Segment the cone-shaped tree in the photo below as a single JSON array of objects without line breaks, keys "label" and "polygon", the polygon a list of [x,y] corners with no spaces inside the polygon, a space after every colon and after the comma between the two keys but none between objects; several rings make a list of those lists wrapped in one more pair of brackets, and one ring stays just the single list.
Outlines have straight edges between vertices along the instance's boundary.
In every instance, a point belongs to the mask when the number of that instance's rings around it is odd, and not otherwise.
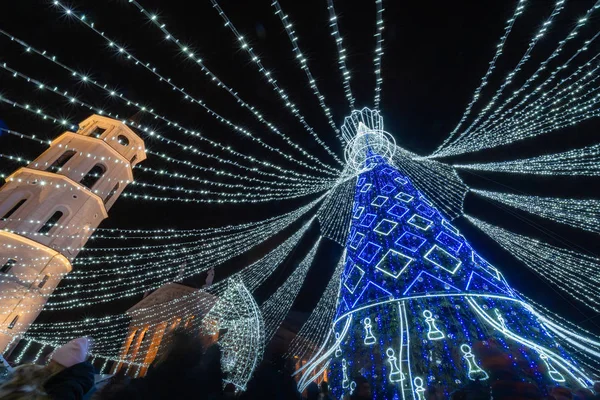
[{"label": "cone-shaped tree", "polygon": [[354,137],[348,140],[354,148],[346,152],[353,157],[354,166],[362,164],[362,171],[356,179],[356,188],[344,270],[334,326],[336,341],[331,353],[330,376],[331,386],[337,398],[341,398],[355,389],[357,375],[369,380],[374,399],[424,399],[437,392],[443,399],[456,389],[479,390],[499,396],[506,386],[538,391],[543,395],[554,386],[561,385],[573,388],[589,387],[591,382],[574,360],[565,352],[510,287],[499,270],[483,259],[452,224],[412,184],[410,178],[399,173],[387,155],[382,156],[375,150],[389,148],[382,141],[387,140],[376,130],[371,130],[369,121],[377,120],[378,115],[354,121]]}]

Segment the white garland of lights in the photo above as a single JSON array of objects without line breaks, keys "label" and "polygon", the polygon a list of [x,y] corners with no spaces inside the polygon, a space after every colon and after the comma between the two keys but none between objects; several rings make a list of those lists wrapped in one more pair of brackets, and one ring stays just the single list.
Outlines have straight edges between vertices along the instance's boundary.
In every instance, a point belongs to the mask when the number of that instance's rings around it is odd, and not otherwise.
[{"label": "white garland of lights", "polygon": [[[277,227],[263,234],[245,235],[244,239],[231,240],[232,244],[221,241],[216,243],[220,246],[189,253],[185,249],[179,258],[169,258],[165,261],[159,262],[151,262],[141,266],[139,265],[130,266],[127,273],[131,273],[132,268],[143,272],[135,272],[135,279],[125,278],[116,270],[114,279],[93,280],[84,284],[78,279],[71,285],[66,284],[54,292],[51,297],[52,301],[45,306],[48,310],[58,310],[71,309],[75,307],[84,307],[129,297],[140,294],[148,290],[156,289],[179,273],[179,279],[184,279],[207,270],[243,253],[276,234],[290,224],[290,220],[279,223]],[[322,200],[323,196],[307,206],[301,208],[302,212],[298,213],[298,209],[294,214],[297,219],[313,208],[315,204]],[[29,309],[33,312],[40,312],[40,306],[34,305]],[[181,266],[184,262],[188,267],[181,271]],[[0,298],[12,298],[9,294]],[[86,298],[77,298],[82,295],[86,295]],[[46,297],[40,293],[39,296]]]},{"label": "white garland of lights", "polygon": [[336,242],[342,246],[345,246],[348,233],[349,222],[351,218],[352,206],[354,200],[355,184],[354,179],[349,178],[337,184],[334,188],[330,190],[322,205],[317,212],[317,216],[320,225],[321,235],[330,239]]},{"label": "white garland of lights", "polygon": [[[237,195],[236,194],[229,194],[225,195],[226,199],[203,199],[180,197],[174,197],[156,196],[145,194],[122,193],[122,197],[131,197],[135,199],[139,199],[161,201],[177,201],[184,202],[207,203],[238,203],[242,202],[254,203],[267,201],[275,199],[277,197],[261,197],[257,200],[247,194],[241,193]],[[35,109],[27,104],[23,104],[10,100],[5,97],[0,96],[0,102],[4,102],[10,104],[15,107],[28,111],[44,119],[51,119],[54,123],[62,125],[68,124],[67,121],[54,118],[45,113],[40,109]],[[299,197],[308,194],[321,191],[323,190],[313,188],[312,190],[308,190],[300,191],[301,195],[295,195],[289,198]],[[77,130],[77,126],[71,126],[70,129]],[[235,199],[238,195],[241,196],[241,200]],[[64,188],[68,188],[66,184],[63,184]]]},{"label": "white garland of lights", "polygon": [[600,259],[562,248],[557,247],[526,236],[516,234],[499,227],[489,224],[468,215],[464,215],[468,220],[499,243],[503,248],[510,252],[518,259],[530,268],[553,284],[560,290],[589,307],[596,312],[600,312],[598,305],[600,301],[600,293],[597,288],[600,283],[598,275],[600,268]]},{"label": "white garland of lights", "polygon": [[346,256],[346,251],[344,251],[322,295],[313,311],[298,333],[291,341],[286,354],[288,358],[296,358],[301,360],[311,358],[321,345],[325,342],[328,332],[331,328],[336,310],[336,305],[340,288],[341,276],[344,269],[344,264]]},{"label": "white garland of lights", "polygon": [[[110,280],[105,278],[98,283],[93,280],[85,285],[78,281],[71,286],[65,285],[60,288],[52,295],[53,301],[45,307],[49,309],[61,309],[65,307],[70,308],[77,306],[82,307],[140,294],[148,290],[156,289],[169,280],[169,273],[173,276],[180,272],[180,266],[184,263],[190,266],[181,273],[181,280],[217,266],[232,258],[244,253],[273,236],[286,227],[287,223],[282,223],[279,227],[264,234],[250,235],[246,239],[236,238],[229,241],[221,241],[218,246],[177,258],[169,258],[162,262],[150,262],[142,266],[136,266],[141,272],[135,272],[135,280],[127,279],[118,276]],[[85,294],[90,300],[78,300],[74,294],[81,295]],[[60,301],[56,298],[66,298]]]},{"label": "white garland of lights", "polygon": [[480,99],[483,88],[487,86],[489,82],[489,79],[496,67],[496,61],[502,54],[504,50],[504,46],[517,18],[523,13],[526,1],[524,0],[519,0],[512,16],[506,23],[504,27],[504,32],[499,43],[496,47],[496,51],[491,61],[485,74],[482,78],[480,84],[474,93],[471,101],[467,106],[459,122],[454,129],[444,141],[432,155],[438,154],[454,137],[459,131],[461,127],[466,121],[469,116],[474,105]]},{"label": "white garland of lights", "polygon": [[[342,161],[330,150],[328,146],[324,144],[311,126],[307,123],[305,118],[300,112],[295,103],[291,100],[289,95],[286,90],[279,86],[276,79],[272,75],[273,72],[264,67],[260,58],[254,53],[253,48],[247,41],[243,35],[242,36],[227,16],[216,0],[211,0],[211,2],[225,23],[224,25],[233,33],[241,47],[248,55],[252,63],[263,76],[266,81],[271,84],[272,88],[280,97],[282,102],[302,124],[311,135],[335,160],[339,165],[343,165]],[[339,173],[339,169],[333,171]]]},{"label": "white garland of lights", "polygon": [[[33,107],[27,103],[23,104],[9,99],[4,96],[0,95],[0,102],[6,103],[12,106],[31,113],[44,120],[50,121],[59,126],[66,127],[72,131],[77,132],[79,129],[77,125],[71,125],[69,121],[51,116],[47,114],[40,108]],[[229,164],[247,171],[251,173],[255,173],[267,176],[275,177],[279,179],[284,178],[281,174],[266,172],[262,171],[255,167],[248,167],[231,160],[224,159],[219,157],[211,156],[211,158],[221,163]],[[195,154],[203,153],[193,146],[184,145],[161,136],[150,130],[149,135],[156,137],[160,140],[167,143],[176,145],[183,149]],[[193,167],[196,165],[188,161],[180,161],[169,156],[163,153],[156,153],[148,151],[145,153],[159,156],[164,160],[184,165],[189,167]],[[291,174],[308,179],[314,179],[315,177],[290,171]],[[262,161],[258,163],[278,169],[275,165]],[[148,132],[148,128],[142,128],[143,131]],[[29,138],[24,135],[23,138]],[[279,172],[284,172],[284,169]],[[128,121],[121,121],[125,123]]]},{"label": "white garland of lights", "polygon": [[374,110],[379,110],[383,80],[381,71],[382,67],[383,45],[384,40],[383,37],[384,24],[383,15],[384,8],[383,7],[383,0],[375,0],[376,8],[376,33],[375,35],[376,43],[374,61],[375,83]]},{"label": "white garland of lights", "polygon": [[[126,265],[122,262],[138,261],[149,258],[157,260],[165,256],[171,257],[178,253],[185,253],[198,249],[207,249],[216,243],[221,244],[232,240],[227,239],[228,235],[236,235],[235,242],[238,236],[247,239],[249,235],[261,234],[266,236],[271,231],[276,231],[298,219],[307,210],[317,204],[319,199],[305,206],[288,213],[257,222],[217,228],[210,228],[202,230],[195,234],[198,239],[190,241],[165,244],[118,247],[96,247],[85,250],[95,252],[101,251],[113,253],[103,256],[78,257],[72,264],[78,267],[71,273],[67,279],[79,279],[78,275],[94,274],[92,275],[113,274],[117,271],[119,275],[137,270],[147,270],[153,267],[152,263],[147,264],[143,267]],[[11,251],[15,251],[17,257],[17,249],[37,250],[37,248],[29,245],[23,245],[16,247],[11,244]],[[35,236],[40,235],[33,229],[29,231],[10,232]],[[97,266],[97,264],[105,265],[111,263],[119,263],[104,269]],[[60,229],[70,228],[80,229],[78,227],[58,225]],[[81,270],[87,266],[91,267],[92,271]],[[27,222],[38,225],[42,221],[34,221]],[[49,235],[54,238],[64,235]],[[185,246],[184,250],[173,250]],[[115,253],[124,252],[127,254],[121,255]],[[60,248],[60,250],[69,250],[69,248]],[[77,252],[85,248],[76,248]],[[64,276],[64,274],[58,274],[53,276]]]},{"label": "white garland of lights", "polygon": [[[536,79],[540,76],[542,71],[546,69],[548,64],[562,52],[565,45],[578,36],[579,30],[589,22],[594,11],[599,8],[600,2],[596,2],[595,5],[588,9],[584,17],[579,18],[573,29],[567,35],[564,40],[560,41],[558,46],[546,60],[541,63],[537,69],[526,81],[520,88],[512,92],[511,96],[505,100],[503,104],[495,109],[481,125],[469,136],[465,135],[461,137],[448,146],[432,155],[435,157],[442,157],[478,151],[486,148],[490,148],[514,142],[532,136],[519,131],[515,132],[509,137],[495,136],[489,136],[487,128],[489,124],[497,122],[495,118],[508,104],[518,97],[521,93],[525,93]],[[559,72],[566,71],[572,60],[580,54],[589,48],[590,43],[598,37],[597,33],[592,39],[587,41],[564,63],[553,71],[546,80],[526,94],[518,104],[511,109],[513,111],[527,102],[533,96],[543,93],[543,89],[557,77]]]},{"label": "white garland of lights", "polygon": [[600,234],[600,201],[592,199],[586,200],[520,195],[471,189],[471,192],[524,211],[550,219],[556,222],[565,224]]},{"label": "white garland of lights", "polygon": [[[456,140],[459,141],[476,127],[478,123],[494,106],[508,85],[513,82],[516,76],[522,69],[525,63],[531,58],[530,54],[540,39],[544,37],[549,27],[553,21],[565,7],[564,6],[566,0],[557,0],[551,14],[534,35],[532,39],[529,42],[526,50],[517,64],[512,71],[508,73],[501,85],[492,98],[480,112],[473,122],[471,124]],[[523,9],[525,6],[525,1],[520,1],[516,11],[522,13],[519,8]]]},{"label": "white garland of lights", "polygon": [[[214,196],[228,198],[236,198],[247,199],[258,198],[262,201],[269,201],[294,198],[299,197],[329,188],[330,184],[305,186],[305,189],[267,187],[263,186],[250,186],[242,184],[227,184],[227,183],[204,180],[201,182],[212,186],[223,187],[233,189],[243,189],[243,192],[231,193],[192,189],[179,186],[177,187],[164,185],[160,185],[149,182],[145,182],[138,180],[133,181],[125,180],[115,180],[110,178],[106,178],[106,182],[114,182],[129,185],[154,188],[163,191],[169,191],[180,192],[186,194],[197,194],[205,196]],[[0,156],[15,161],[30,164],[33,162],[20,157],[0,154]],[[103,198],[113,189],[109,189],[102,191],[95,189],[91,191]],[[215,202],[215,200],[207,199],[197,199],[196,202]],[[274,194],[265,195],[265,193],[251,193],[251,191],[266,192],[270,192]],[[78,152],[77,155],[81,157],[86,157],[86,153]],[[87,157],[98,158],[94,154],[87,153]],[[86,175],[86,171],[80,171],[81,179]],[[61,191],[70,186],[65,184],[60,187]],[[114,162],[119,163],[125,163],[121,160],[116,159]],[[152,196],[141,198],[147,200],[152,199]],[[36,167],[37,163],[32,165]]]},{"label": "white garland of lights", "polygon": [[[195,154],[226,164],[245,170],[246,173],[253,173],[274,178],[284,181],[298,182],[299,183],[281,182],[261,179],[245,175],[235,174],[224,170],[200,166],[189,161],[173,158],[164,153],[158,153],[150,150],[146,150],[146,154],[157,157],[167,162],[185,166],[185,167],[213,174],[219,176],[225,176],[250,182],[258,182],[276,186],[303,187],[311,186],[316,183],[326,182],[328,179],[307,176],[303,178],[298,177],[266,172],[258,169],[256,167],[250,168],[231,160],[225,159],[209,153],[205,153],[193,147],[190,147],[191,151]],[[157,171],[138,164],[133,168],[155,173],[155,175],[165,175],[170,177],[179,178],[197,181],[204,181],[205,179],[198,176],[192,176],[177,172],[173,173],[163,170]],[[9,129],[0,128],[0,130],[20,138],[34,141],[46,145],[51,145],[52,140],[43,140],[36,137],[36,135],[29,135]],[[14,156],[4,155],[7,157],[17,157],[13,161],[18,162],[18,156]],[[7,101],[18,108],[19,104]],[[45,115],[43,119],[50,118]],[[77,125],[72,127],[77,130]],[[155,135],[152,131],[148,134]],[[166,141],[160,138],[159,135],[159,140]],[[121,122],[128,123],[126,120]],[[248,158],[252,160],[253,156]],[[281,170],[282,173],[286,171]]]},{"label": "white garland of lights", "polygon": [[520,296],[524,298],[531,304],[535,305],[535,308],[530,306],[530,310],[546,328],[556,335],[563,346],[567,348],[570,353],[577,354],[580,363],[583,363],[587,369],[597,375],[600,375],[600,366],[598,359],[600,356],[600,337],[563,318],[527,297],[520,293]]},{"label": "white garland of lights", "polygon": [[448,165],[432,160],[425,159],[403,149],[398,147],[393,161],[395,165],[401,173],[411,178],[412,183],[432,201],[438,209],[443,211],[451,220],[463,214],[464,199],[469,189],[469,188],[458,175],[455,169]]},{"label": "white garland of lights", "polygon": [[320,90],[319,90],[315,79],[310,71],[308,64],[308,61],[300,49],[298,42],[299,38],[293,28],[293,24],[290,20],[289,15],[285,14],[278,0],[274,0],[271,5],[276,9],[275,14],[280,18],[292,46],[292,50],[301,68],[305,73],[310,87],[317,98],[321,107],[327,118],[330,125],[339,137],[339,130],[334,121],[330,109],[325,102],[325,96],[321,94]]},{"label": "white garland of lights", "polygon": [[[34,324],[30,328],[27,335],[38,340],[43,340],[58,345],[74,338],[82,336],[91,336],[96,338],[96,352],[103,357],[118,357],[122,341],[126,333],[129,316],[123,315],[92,318],[87,318],[82,321],[43,323]],[[260,260],[232,276],[233,280],[241,280],[252,291],[259,287],[288,255],[292,249],[296,246],[314,219],[313,217],[291,237]],[[154,321],[149,324],[150,328],[177,316],[194,315],[206,308],[208,298],[200,296],[204,291],[198,291],[171,301],[148,308],[134,310],[130,315],[140,321],[142,325],[147,324],[145,317]],[[208,290],[217,297],[222,296],[226,288],[226,281],[222,281],[211,286]],[[143,351],[151,344],[147,344],[139,351]]]},{"label": "white garland of lights", "polygon": [[321,236],[317,241],[305,258],[300,263],[288,278],[277,290],[273,295],[261,305],[261,309],[265,326],[265,338],[268,342],[272,338],[290,310],[295,299],[304,281],[309,268],[312,264],[315,255],[321,240]]},{"label": "white garland of lights", "polygon": [[343,39],[339,31],[338,18],[334,8],[333,0],[327,0],[327,7],[329,14],[329,25],[332,31],[338,53],[338,62],[339,68],[342,74],[342,80],[346,97],[349,103],[350,109],[353,110],[355,103],[355,99],[352,93],[351,86],[350,87],[351,74],[346,65],[347,52],[343,45]]},{"label": "white garland of lights", "polygon": [[510,161],[484,163],[470,164],[454,164],[455,168],[484,171],[511,173],[520,174],[545,175],[591,176],[600,176],[600,144],[580,148],[560,153],[544,155],[535,157]]},{"label": "white garland of lights", "polygon": [[[159,81],[168,84],[174,90],[182,94],[184,100],[200,106],[212,116],[220,122],[225,124],[237,132],[241,132],[245,136],[249,137],[266,147],[270,147],[261,140],[252,135],[248,130],[233,123],[207,106],[205,102],[192,96],[182,88],[172,83],[170,78],[166,78],[157,72],[155,68],[150,63],[146,63],[137,58],[128,50],[129,46],[118,46],[115,41],[111,39],[95,27],[95,23],[90,22],[84,15],[78,15],[69,8],[58,1],[54,0],[54,4],[61,9],[69,16],[73,17],[99,35],[108,43],[109,47],[117,49],[118,54],[122,55],[128,60],[135,61],[135,65],[142,67],[157,77]],[[194,52],[182,45],[173,36],[168,34],[166,37],[170,42],[176,43],[185,54],[193,61],[195,65],[202,64],[202,59],[196,56]],[[292,144],[292,146],[313,161],[330,170],[335,171],[333,168],[323,163],[311,155],[296,144]],[[148,16],[149,20],[152,22],[158,23],[156,18],[141,7],[141,5],[135,1],[127,2],[135,6]],[[288,143],[292,143],[289,138],[281,134],[272,124],[267,124],[276,133],[282,136]],[[211,81],[217,81],[216,75],[209,73],[205,66],[202,65],[204,72],[211,77]],[[222,87],[227,88],[222,81],[219,80],[218,85]],[[165,24],[160,24],[159,27],[166,32]],[[294,158],[284,153],[280,154],[293,160]],[[228,89],[229,94],[234,93],[233,89]],[[237,96],[238,103],[242,104],[241,99]],[[333,152],[329,153],[335,156]]]},{"label": "white garland of lights", "polygon": [[[40,81],[35,79],[16,70],[3,63],[0,67],[6,71],[11,72],[13,77],[19,77],[32,84],[40,90],[47,90],[64,98],[72,104],[88,109],[95,113],[102,115],[107,115],[118,120],[119,116],[89,104],[69,94],[69,92],[56,86],[46,85]],[[296,163],[306,168],[322,173],[324,172],[330,175],[337,175],[338,171],[330,168],[326,171],[323,170],[299,160],[275,147],[269,145],[254,136],[249,131],[241,129],[242,135],[251,139],[257,142],[263,147],[282,156],[288,160]],[[183,128],[184,132],[191,132],[190,135],[201,141],[205,141],[214,147],[228,152],[239,158],[247,159],[254,163],[258,163],[268,167],[273,167],[273,164],[261,161],[255,158],[233,150],[230,146],[224,146],[203,136],[196,132]],[[150,136],[160,139],[170,144],[176,145],[184,150],[191,151],[194,147],[187,144],[166,138],[151,130]],[[148,133],[148,128],[128,120],[122,122],[124,122]],[[288,170],[282,169],[288,173],[297,176],[303,176],[292,170]],[[169,120],[169,124],[177,126],[180,124],[173,123]],[[146,112],[154,113],[150,111],[143,107]],[[320,165],[326,167],[325,163]],[[85,82],[89,81],[86,77]],[[317,161],[316,159],[311,161]]]},{"label": "white garland of lights", "polygon": [[[597,73],[600,67],[597,60],[600,54],[597,54],[584,64],[580,65],[573,73],[557,82],[557,84],[549,90],[542,93],[540,97],[525,104],[520,108],[521,103],[506,111],[495,121],[500,123],[492,123],[486,130],[486,134],[490,135],[497,134],[504,134],[519,127],[526,126],[555,115],[560,115],[571,110],[569,106],[573,104],[578,105],[587,104],[583,101],[587,99],[598,89],[593,84],[599,77]],[[593,87],[582,94],[578,94],[589,86]],[[503,119],[510,113],[510,118]],[[568,82],[572,82],[567,86]]]},{"label": "white garland of lights", "polygon": [[[194,51],[184,45],[170,32],[166,28],[166,24],[162,23],[158,21],[158,16],[149,12],[141,6],[139,2],[134,0],[127,2],[133,5],[149,19],[150,23],[159,28],[165,35],[165,39],[177,46],[182,53],[195,62],[194,64],[200,66],[203,72],[212,79],[209,79],[225,90],[236,99],[237,103],[251,111],[255,117],[272,131],[283,138],[290,145],[300,151],[304,155],[328,169],[333,169],[330,166],[323,164],[317,159],[288,138],[288,137],[281,133],[275,125],[267,121],[258,110],[258,109],[242,100],[236,91],[229,87],[207,68],[202,58],[195,55]],[[294,113],[294,107],[279,91],[283,104],[292,111],[313,137],[328,153],[331,156],[341,165],[341,163],[335,154],[316,134],[305,121],[303,116],[298,112]],[[259,56],[253,55],[252,61],[258,64],[260,60]]]},{"label": "white garland of lights", "polygon": [[[581,72],[581,67],[589,68],[592,64],[592,61],[598,57],[597,55],[583,64],[567,77],[562,79],[551,89],[545,92],[544,88],[554,81],[559,75],[560,71],[566,71],[574,59],[588,50],[590,44],[599,37],[600,33],[598,33],[584,43],[569,59],[559,66],[550,74],[548,78],[534,89],[527,94],[514,106],[502,113],[501,117],[496,117],[518,94],[528,88],[532,82],[540,76],[540,72],[546,69],[548,62],[559,55],[562,52],[564,44],[578,36],[580,28],[585,25],[594,10],[599,8],[600,3],[596,3],[596,5],[588,10],[585,17],[579,19],[575,27],[560,44],[550,57],[543,62],[538,69],[519,90],[516,91],[501,107],[496,109],[490,116],[486,122],[479,130],[485,129],[486,133],[492,131],[491,127],[496,126],[508,115],[515,116],[521,107],[530,108],[532,104],[539,104],[539,101],[546,98],[553,99],[549,95]],[[539,95],[542,97],[533,102],[529,102],[531,98]]]}]

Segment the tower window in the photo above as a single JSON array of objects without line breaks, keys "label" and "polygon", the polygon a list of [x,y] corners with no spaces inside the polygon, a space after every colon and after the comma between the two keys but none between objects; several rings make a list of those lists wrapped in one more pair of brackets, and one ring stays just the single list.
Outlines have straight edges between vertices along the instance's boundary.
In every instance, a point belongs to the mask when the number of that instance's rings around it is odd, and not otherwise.
[{"label": "tower window", "polygon": [[45,235],[49,235],[48,234],[53,227],[57,224],[64,214],[64,213],[60,211],[56,211],[37,232]]},{"label": "tower window", "polygon": [[103,128],[96,126],[92,132],[91,131],[91,136],[98,138],[107,130]]},{"label": "tower window", "polygon": [[22,199],[18,202],[0,218],[1,221],[3,221],[8,219],[25,203],[27,199]]},{"label": "tower window", "polygon": [[43,278],[38,285],[38,288],[43,288],[45,284],[46,284],[49,279],[50,275],[48,274],[46,274]]},{"label": "tower window", "polygon": [[13,329],[15,326],[19,318],[19,315],[16,315],[13,319],[8,326],[8,329]]},{"label": "tower window", "polygon": [[109,202],[110,200],[116,193],[119,189],[120,188],[120,184],[118,182],[109,193],[107,197],[105,198],[104,202],[105,204]]},{"label": "tower window", "polygon": [[122,135],[118,135],[117,139],[118,143],[122,145],[123,146],[128,146],[130,143],[129,139],[126,136]]},{"label": "tower window", "polygon": [[80,183],[90,189],[94,186],[103,175],[106,171],[106,168],[101,164],[97,164],[81,179]]},{"label": "tower window", "polygon": [[72,150],[67,150],[50,165],[47,169],[47,171],[54,172],[56,172],[60,170],[76,153],[76,151]]},{"label": "tower window", "polygon": [[6,263],[0,269],[0,273],[8,273],[16,263],[16,260],[14,259],[8,259]]}]

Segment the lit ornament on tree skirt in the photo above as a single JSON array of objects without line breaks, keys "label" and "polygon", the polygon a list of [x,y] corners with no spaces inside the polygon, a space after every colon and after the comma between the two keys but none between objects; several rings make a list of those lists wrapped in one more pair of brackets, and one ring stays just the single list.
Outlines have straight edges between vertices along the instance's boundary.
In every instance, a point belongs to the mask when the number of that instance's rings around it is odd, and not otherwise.
[{"label": "lit ornament on tree skirt", "polygon": [[370,381],[375,399],[422,399],[426,391],[437,391],[447,396],[454,390],[477,382],[488,390],[500,379],[512,379],[538,386],[542,392],[559,384],[574,388],[588,387],[592,382],[582,369],[559,345],[505,280],[499,270],[480,257],[455,227],[413,185],[409,178],[400,174],[391,161],[394,147],[383,133],[383,123],[379,113],[364,109],[347,118],[342,131],[349,146],[345,153],[358,174],[344,269],[334,325],[333,345],[313,361],[317,364],[329,359],[331,387],[338,398],[350,393],[355,386],[353,379],[360,374]]}]

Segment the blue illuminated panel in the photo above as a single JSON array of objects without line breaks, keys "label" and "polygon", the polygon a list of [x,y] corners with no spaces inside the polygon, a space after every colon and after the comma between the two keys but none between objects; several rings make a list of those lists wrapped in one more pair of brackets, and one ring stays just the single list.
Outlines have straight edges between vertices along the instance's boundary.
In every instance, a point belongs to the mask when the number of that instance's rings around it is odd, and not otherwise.
[{"label": "blue illuminated panel", "polygon": [[433,224],[433,221],[430,220],[420,216],[416,214],[415,214],[406,222],[409,224],[421,230],[425,231],[429,229]]},{"label": "blue illuminated panel", "polygon": [[441,231],[436,237],[435,240],[444,245],[445,248],[452,251],[452,252],[456,254],[461,248],[463,244],[462,242],[449,235],[445,232]]},{"label": "blue illuminated panel", "polygon": [[388,209],[387,213],[397,218],[400,218],[404,216],[409,210],[409,209],[400,205],[396,204],[393,205],[393,206]]},{"label": "blue illuminated panel", "polygon": [[368,227],[367,228],[371,226],[377,217],[377,215],[375,214],[369,213],[365,215],[360,223],[360,226],[364,227]]},{"label": "blue illuminated panel", "polygon": [[434,245],[425,255],[424,258],[432,263],[437,266],[444,269],[450,273],[454,274],[460,266],[462,262],[457,258],[438,246]]},{"label": "blue illuminated panel", "polygon": [[412,252],[416,252],[426,241],[426,239],[420,236],[405,231],[396,241],[395,244],[404,248]]},{"label": "blue illuminated panel", "polygon": [[390,220],[384,219],[374,228],[374,231],[378,233],[386,236],[390,234],[395,228],[395,227],[399,224],[395,222]]},{"label": "blue illuminated panel", "polygon": [[359,255],[358,258],[362,260],[368,264],[370,264],[373,260],[379,253],[382,249],[382,247],[372,242],[368,242],[363,249]]},{"label": "blue illuminated panel", "polygon": [[382,206],[388,201],[388,197],[384,196],[378,196],[372,201],[371,205],[376,207],[380,207]]},{"label": "blue illuminated panel", "polygon": [[403,192],[399,192],[394,198],[405,203],[410,203],[414,198],[414,197],[409,195],[409,194]]}]

